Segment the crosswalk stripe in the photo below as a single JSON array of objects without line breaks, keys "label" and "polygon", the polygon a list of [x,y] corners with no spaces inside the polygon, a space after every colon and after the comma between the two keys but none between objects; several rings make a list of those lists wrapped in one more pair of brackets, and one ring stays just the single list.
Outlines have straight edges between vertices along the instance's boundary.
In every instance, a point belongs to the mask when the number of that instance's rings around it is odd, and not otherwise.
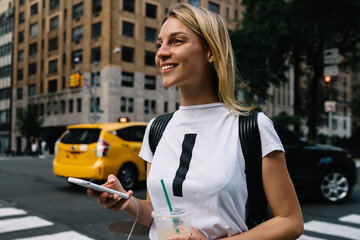
[{"label": "crosswalk stripe", "polygon": [[297,239],[300,240],[325,240],[327,239],[312,237],[308,236],[303,234],[300,238]]},{"label": "crosswalk stripe", "polygon": [[13,240],[62,240],[66,239],[79,240],[95,240],[93,239],[88,237],[80,234],[74,231],[66,231],[68,232],[64,232],[53,234],[45,235],[32,237],[26,238],[18,238]]},{"label": "crosswalk stripe", "polygon": [[347,238],[348,239],[359,240],[360,233],[360,229],[348,226],[343,225],[324,222],[314,220],[304,224],[305,231],[309,231],[323,234],[341,237]]},{"label": "crosswalk stripe", "polygon": [[5,217],[9,216],[22,215],[28,213],[25,211],[20,209],[8,207],[7,208],[3,207],[5,208],[0,208],[0,217]]},{"label": "crosswalk stripe", "polygon": [[38,217],[34,216],[26,216],[28,217],[17,218],[4,220],[0,220],[0,233],[10,232],[15,231],[28,229],[41,227],[54,225],[53,224],[53,223]]},{"label": "crosswalk stripe", "polygon": [[343,222],[347,222],[351,223],[360,224],[360,215],[356,214],[352,214],[339,218],[339,220]]}]

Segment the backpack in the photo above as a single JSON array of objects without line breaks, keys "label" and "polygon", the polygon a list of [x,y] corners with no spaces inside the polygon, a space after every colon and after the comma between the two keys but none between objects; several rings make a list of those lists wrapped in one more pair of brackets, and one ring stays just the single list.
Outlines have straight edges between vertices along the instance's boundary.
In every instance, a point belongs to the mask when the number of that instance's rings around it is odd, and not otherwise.
[{"label": "backpack", "polygon": [[[248,215],[246,221],[249,230],[250,229],[272,217],[269,208],[263,188],[262,177],[262,166],[261,143],[257,120],[257,116],[258,112],[255,111],[247,116],[239,116],[239,138],[245,160],[245,171],[247,183],[248,197]],[[168,123],[171,119],[174,113],[170,113],[162,115],[155,118],[150,128],[149,137],[149,143],[152,153],[154,154],[157,146]]]}]

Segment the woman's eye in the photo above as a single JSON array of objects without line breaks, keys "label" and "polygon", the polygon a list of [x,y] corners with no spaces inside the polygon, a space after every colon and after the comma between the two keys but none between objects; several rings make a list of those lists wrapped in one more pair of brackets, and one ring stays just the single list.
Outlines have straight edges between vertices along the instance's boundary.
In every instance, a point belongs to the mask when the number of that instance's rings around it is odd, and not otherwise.
[{"label": "woman's eye", "polygon": [[184,42],[180,39],[174,39],[173,42],[173,44],[180,44]]},{"label": "woman's eye", "polygon": [[156,49],[159,50],[162,44],[158,43],[156,45]]}]

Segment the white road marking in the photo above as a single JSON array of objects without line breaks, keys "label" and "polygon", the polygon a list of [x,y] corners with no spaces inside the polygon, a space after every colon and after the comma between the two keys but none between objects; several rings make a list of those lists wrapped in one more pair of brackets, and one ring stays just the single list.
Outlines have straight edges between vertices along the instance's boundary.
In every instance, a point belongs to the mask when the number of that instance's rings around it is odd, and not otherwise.
[{"label": "white road marking", "polygon": [[80,234],[74,231],[66,231],[68,232],[64,232],[53,234],[45,235],[32,237],[26,238],[19,238],[14,240],[62,240],[66,239],[77,240],[95,240],[93,239],[88,237]]},{"label": "white road marking", "polygon": [[53,223],[38,217],[34,216],[27,216],[27,217],[8,219],[4,220],[0,220],[0,233],[10,232],[22,230],[35,228],[49,226],[53,225]]},{"label": "white road marking", "polygon": [[339,221],[352,223],[357,224],[359,224],[360,226],[360,215],[356,214],[352,214],[339,218]]},{"label": "white road marking", "polygon": [[300,238],[297,239],[300,240],[325,240],[327,239],[312,237],[308,236],[303,234]]},{"label": "white road marking", "polygon": [[360,233],[360,229],[353,227],[337,224],[324,222],[313,220],[304,224],[305,231],[309,231],[333,236],[343,237],[348,239],[359,240]]},{"label": "white road marking", "polygon": [[9,216],[22,215],[26,214],[27,212],[23,210],[15,208],[8,207],[6,208],[0,208],[0,217],[5,217]]}]

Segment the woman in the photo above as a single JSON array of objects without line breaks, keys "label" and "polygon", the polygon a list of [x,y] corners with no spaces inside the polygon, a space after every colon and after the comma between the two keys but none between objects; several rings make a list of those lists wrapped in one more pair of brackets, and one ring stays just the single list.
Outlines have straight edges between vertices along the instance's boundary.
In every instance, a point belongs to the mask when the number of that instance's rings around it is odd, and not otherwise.
[{"label": "woman", "polygon": [[[161,28],[157,43],[156,64],[163,76],[164,87],[180,87],[181,107],[174,114],[165,130],[153,157],[149,144],[149,130],[152,120],[147,128],[140,155],[147,162],[148,176],[147,180],[148,194],[146,200],[134,199],[139,207],[139,223],[150,227],[150,239],[157,239],[155,228],[151,216],[152,210],[167,206],[159,179],[164,179],[172,205],[192,209],[194,213],[192,220],[192,228],[190,236],[173,236],[168,239],[217,239],[221,238],[238,239],[296,239],[302,234],[303,228],[302,213],[291,180],[287,171],[283,147],[274,129],[271,121],[262,113],[258,114],[258,122],[262,146],[263,166],[262,172],[265,193],[273,214],[273,218],[249,230],[245,224],[247,194],[244,161],[239,141],[238,130],[238,116],[250,113],[254,108],[237,103],[234,97],[235,73],[233,54],[226,26],[220,16],[205,9],[193,7],[186,4],[177,4],[170,8]],[[135,204],[116,195],[112,196],[106,193],[101,193],[98,200],[106,208],[116,211],[124,210],[135,217],[136,212]],[[174,181],[183,151],[187,151],[189,166],[184,181]],[[116,176],[110,175],[105,186],[125,192]],[[95,191],[88,190],[88,196],[98,195]],[[132,197],[133,191],[126,192]]]}]

